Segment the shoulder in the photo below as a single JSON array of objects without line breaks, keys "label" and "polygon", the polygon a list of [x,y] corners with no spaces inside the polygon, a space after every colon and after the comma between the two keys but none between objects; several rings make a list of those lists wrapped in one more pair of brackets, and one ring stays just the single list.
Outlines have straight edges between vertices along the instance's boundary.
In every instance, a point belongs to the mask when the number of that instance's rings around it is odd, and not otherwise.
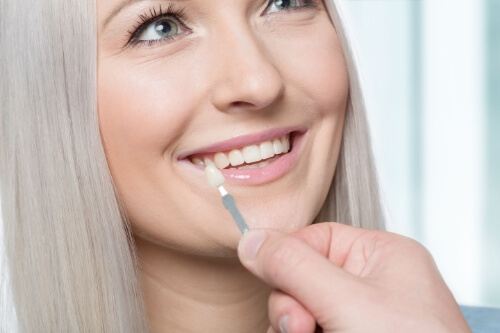
[{"label": "shoulder", "polygon": [[500,308],[496,308],[475,306],[460,305],[461,310],[466,320],[474,333],[496,333],[500,332]]}]

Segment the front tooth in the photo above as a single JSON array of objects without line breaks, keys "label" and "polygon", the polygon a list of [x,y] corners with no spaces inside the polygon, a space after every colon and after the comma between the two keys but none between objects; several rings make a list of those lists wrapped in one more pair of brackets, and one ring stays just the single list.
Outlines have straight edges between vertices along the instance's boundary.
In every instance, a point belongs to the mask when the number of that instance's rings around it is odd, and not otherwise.
[{"label": "front tooth", "polygon": [[231,151],[230,151],[228,155],[229,161],[232,167],[233,166],[237,166],[245,163],[242,152],[240,150],[236,149],[235,149]]},{"label": "front tooth", "polygon": [[223,169],[230,165],[230,162],[228,158],[225,153],[216,153],[214,156],[214,162],[218,169]]},{"label": "front tooth", "polygon": [[290,143],[289,138],[290,137],[286,136],[282,138],[281,137],[281,141],[283,146],[283,152],[286,153],[288,152],[290,148]]},{"label": "front tooth", "polygon": [[251,145],[243,148],[242,151],[243,156],[246,163],[253,163],[261,160],[261,154],[259,146],[255,145]]},{"label": "front tooth", "polygon": [[277,156],[277,154],[281,154],[283,151],[283,147],[282,142],[278,139],[276,139],[272,141],[274,142],[273,143],[274,152]]},{"label": "front tooth", "polygon": [[267,141],[260,144],[260,148],[261,158],[263,159],[267,159],[273,157],[275,154],[273,146],[273,144],[271,141]]}]

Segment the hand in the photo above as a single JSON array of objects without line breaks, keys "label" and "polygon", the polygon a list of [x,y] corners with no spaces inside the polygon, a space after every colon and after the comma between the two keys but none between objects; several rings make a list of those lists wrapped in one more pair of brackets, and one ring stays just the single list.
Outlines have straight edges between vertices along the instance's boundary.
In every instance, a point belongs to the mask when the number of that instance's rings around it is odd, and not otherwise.
[{"label": "hand", "polygon": [[[271,326],[267,332],[280,332],[280,325],[287,326],[286,333],[313,333],[318,323],[324,333],[337,332],[347,333],[434,332],[471,332],[453,296],[443,280],[430,253],[417,241],[394,233],[357,228],[337,223],[328,222],[311,225],[290,234],[268,229],[255,229],[245,233],[238,246],[238,254],[243,265],[253,273],[275,289],[271,293],[268,310]],[[261,247],[257,248],[258,240],[262,241]]]}]

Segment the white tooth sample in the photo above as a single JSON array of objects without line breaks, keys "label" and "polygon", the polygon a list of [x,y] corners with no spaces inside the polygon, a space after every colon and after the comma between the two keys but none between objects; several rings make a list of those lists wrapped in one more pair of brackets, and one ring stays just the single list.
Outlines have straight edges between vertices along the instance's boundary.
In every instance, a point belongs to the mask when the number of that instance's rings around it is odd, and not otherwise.
[{"label": "white tooth sample", "polygon": [[215,166],[214,162],[209,158],[207,157],[205,157],[203,161],[204,162],[204,166],[213,165]]},{"label": "white tooth sample", "polygon": [[281,140],[283,147],[283,152],[286,153],[290,150],[290,144],[289,137],[287,136],[283,137],[282,136]]},{"label": "white tooth sample", "polygon": [[261,143],[259,147],[260,147],[261,158],[263,159],[267,159],[273,157],[275,154],[273,145],[271,141],[267,141],[262,143]]},{"label": "white tooth sample", "polygon": [[283,151],[283,147],[282,142],[278,139],[276,139],[272,141],[274,142],[273,143],[274,152],[277,156],[277,154],[281,154]]},{"label": "white tooth sample", "polygon": [[193,158],[192,161],[192,163],[197,165],[204,166],[204,162],[199,158]]},{"label": "white tooth sample", "polygon": [[222,185],[223,185],[225,180],[223,175],[219,169],[213,163],[209,163],[205,168],[205,173],[207,180],[210,185],[211,186],[216,188]]},{"label": "white tooth sample", "polygon": [[231,151],[230,151],[228,155],[229,161],[232,167],[233,166],[237,166],[245,163],[242,152],[240,150],[236,149],[235,149]]},{"label": "white tooth sample", "polygon": [[230,165],[230,162],[226,154],[224,153],[216,153],[214,156],[214,162],[218,169],[223,169]]},{"label": "white tooth sample", "polygon": [[253,163],[261,160],[261,156],[260,149],[258,145],[250,145],[252,146],[247,146],[242,149],[242,153],[245,161],[247,163]]}]

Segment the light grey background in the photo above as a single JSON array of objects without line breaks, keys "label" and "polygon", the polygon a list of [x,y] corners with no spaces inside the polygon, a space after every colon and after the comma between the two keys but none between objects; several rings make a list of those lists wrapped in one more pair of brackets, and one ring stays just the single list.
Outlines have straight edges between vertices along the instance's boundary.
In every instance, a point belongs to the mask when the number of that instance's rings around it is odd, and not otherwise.
[{"label": "light grey background", "polygon": [[412,0],[343,0],[349,18],[352,39],[355,43],[365,91],[376,156],[389,220],[389,230],[404,234],[420,241],[430,249],[446,281],[459,302],[470,305],[486,305],[500,307],[500,262],[497,255],[500,251],[500,112],[499,78],[500,24],[500,1],[494,0]]}]

